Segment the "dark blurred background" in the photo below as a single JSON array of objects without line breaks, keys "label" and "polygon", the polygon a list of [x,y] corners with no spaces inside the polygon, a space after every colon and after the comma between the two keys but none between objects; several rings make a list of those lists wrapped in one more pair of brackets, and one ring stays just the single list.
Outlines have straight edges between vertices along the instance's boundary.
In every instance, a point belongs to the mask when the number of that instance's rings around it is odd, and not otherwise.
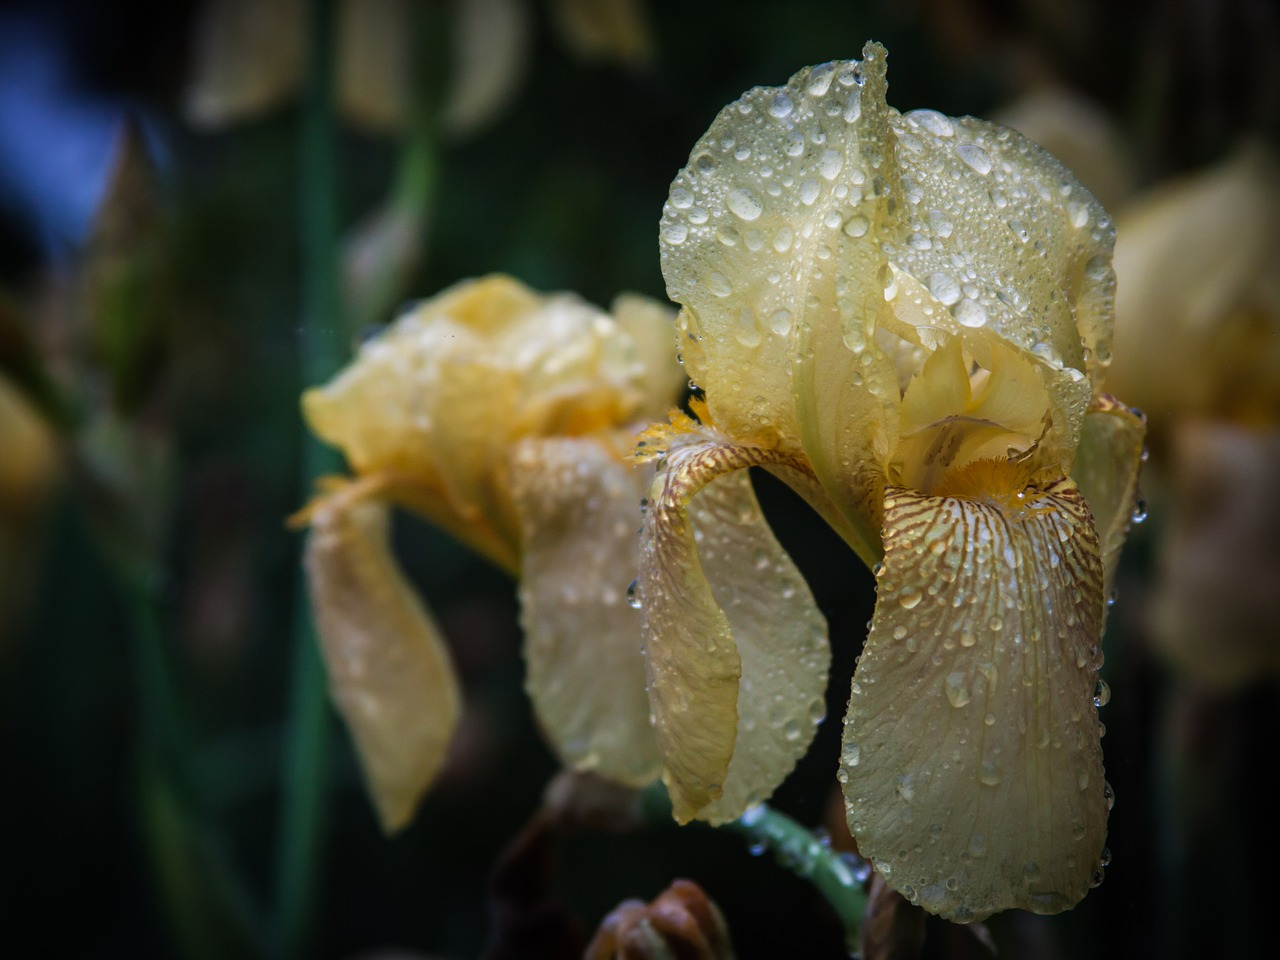
[{"label": "dark blurred background", "polygon": [[[28,477],[0,490],[0,954],[92,957],[255,956],[266,950],[277,853],[281,755],[288,695],[300,539],[283,522],[301,504],[298,340],[302,321],[301,75],[305,25],[282,14],[221,71],[223,91],[196,96],[211,59],[204,3],[49,1],[0,3],[0,373],[31,399],[52,438],[21,449],[0,429],[0,470]],[[402,301],[426,296],[461,278],[503,270],[542,290],[571,289],[604,306],[623,289],[663,296],[655,233],[669,183],[720,107],[754,84],[779,85],[804,64],[857,56],[868,37],[888,45],[892,105],[992,117],[1028,93],[1055,88],[1086,100],[1116,133],[1115,199],[1224,157],[1244,134],[1275,139],[1280,92],[1276,8],[1263,0],[1113,4],[1098,0],[637,3],[648,40],[591,50],[550,0],[510,0],[494,51],[468,60],[471,70],[520,68],[484,111],[450,100],[463,72],[458,3],[379,4],[412,39],[408,120],[357,107],[344,112],[338,151],[340,224],[398,270],[349,330],[352,347]],[[1280,721],[1274,680],[1207,695],[1152,652],[1141,604],[1163,518],[1156,510],[1129,542],[1107,643],[1106,763],[1116,793],[1106,882],[1071,913],[1051,918],[1003,915],[989,923],[1004,957],[1242,956],[1272,951],[1273,766]],[[513,583],[440,532],[408,518],[396,532],[403,561],[444,627],[465,685],[467,707],[457,755],[409,830],[389,841],[380,834],[342,730],[330,738],[332,805],[314,875],[319,906],[309,915],[306,956],[480,956],[491,931],[487,883],[496,858],[534,811],[556,763],[537,733],[523,687]],[[624,897],[652,898],[676,876],[694,878],[724,910],[740,957],[840,957],[846,953],[835,917],[811,888],[727,833],[657,824],[627,835],[591,834],[563,843],[555,889],[587,930]],[[765,509],[828,617],[836,651],[827,714],[838,719],[874,599],[872,579],[825,525],[777,484],[760,477]],[[775,802],[803,823],[827,828],[840,729],[831,721]],[[120,324],[101,306],[113,257],[128,260],[145,321]],[[986,949],[962,930],[930,920],[926,957],[980,957]],[[101,210],[126,139],[145,173],[109,216]],[[140,616],[126,570],[138,569],[159,616]],[[189,781],[173,780],[148,758],[181,749]],[[273,93],[242,114],[230,108],[237,82]],[[155,710],[154,670],[170,671],[172,702]],[[177,715],[184,731],[176,746],[156,726]],[[414,161],[430,172],[395,197]],[[347,271],[370,268],[349,253]]]}]

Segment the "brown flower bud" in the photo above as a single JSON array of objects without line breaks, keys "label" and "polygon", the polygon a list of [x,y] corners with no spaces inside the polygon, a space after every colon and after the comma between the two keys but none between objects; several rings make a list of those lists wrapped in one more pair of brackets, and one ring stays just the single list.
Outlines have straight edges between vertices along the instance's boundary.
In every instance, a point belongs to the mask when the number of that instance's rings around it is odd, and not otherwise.
[{"label": "brown flower bud", "polygon": [[585,954],[585,960],[733,960],[734,955],[725,922],[718,908],[694,882],[678,879],[648,906],[638,900],[626,900],[605,918]]}]

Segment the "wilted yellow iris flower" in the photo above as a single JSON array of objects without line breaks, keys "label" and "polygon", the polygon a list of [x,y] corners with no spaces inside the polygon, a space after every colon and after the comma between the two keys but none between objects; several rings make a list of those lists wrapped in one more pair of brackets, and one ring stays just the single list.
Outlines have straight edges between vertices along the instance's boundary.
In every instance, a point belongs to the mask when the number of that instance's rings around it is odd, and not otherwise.
[{"label": "wilted yellow iris flower", "polygon": [[662,264],[670,296],[684,306],[676,325],[685,367],[705,393],[705,406],[649,432],[642,456],[661,459],[643,532],[640,582],[650,696],[663,767],[677,819],[729,820],[772,792],[805,750],[822,715],[828,657],[825,624],[798,574],[759,516],[743,467],[763,466],[789,483],[825,517],[878,576],[878,605],[852,685],[839,775],[857,843],[890,885],[931,912],[965,922],[1012,906],[1053,913],[1081,900],[1101,862],[1110,798],[1103,774],[1097,706],[1106,584],[1130,518],[1143,436],[1142,417],[1100,393],[1100,374],[1110,359],[1113,225],[1096,201],[1049,155],[1009,129],[922,109],[903,115],[886,105],[885,50],[870,43],[862,59],[805,68],[781,88],[755,88],[721,112],[673,183],[661,224]]},{"label": "wilted yellow iris flower", "polygon": [[543,728],[566,763],[628,784],[643,784],[657,776],[658,759],[649,728],[637,619],[625,596],[636,567],[637,507],[647,479],[625,460],[636,439],[627,425],[649,420],[676,399],[684,381],[670,354],[671,318],[668,308],[636,296],[619,297],[610,316],[570,294],[541,296],[510,278],[497,276],[460,283],[409,312],[371,343],[331,383],[303,395],[304,415],[315,434],[343,451],[356,476],[332,481],[303,514],[312,526],[306,549],[306,569],[335,701],[352,733],[383,826],[390,831],[405,825],[442,764],[459,709],[457,683],[437,627],[393,560],[388,541],[388,506],[413,509],[519,578],[529,690]]}]

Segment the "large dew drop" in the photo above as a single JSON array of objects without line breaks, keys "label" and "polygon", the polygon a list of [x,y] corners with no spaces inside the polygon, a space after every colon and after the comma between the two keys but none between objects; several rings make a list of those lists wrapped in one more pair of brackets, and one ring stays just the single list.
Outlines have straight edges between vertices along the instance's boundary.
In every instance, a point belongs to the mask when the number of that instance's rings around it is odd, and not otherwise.
[{"label": "large dew drop", "polygon": [[755,221],[763,211],[763,205],[760,199],[746,188],[739,188],[729,193],[726,198],[726,205],[733,214],[745,221]]}]

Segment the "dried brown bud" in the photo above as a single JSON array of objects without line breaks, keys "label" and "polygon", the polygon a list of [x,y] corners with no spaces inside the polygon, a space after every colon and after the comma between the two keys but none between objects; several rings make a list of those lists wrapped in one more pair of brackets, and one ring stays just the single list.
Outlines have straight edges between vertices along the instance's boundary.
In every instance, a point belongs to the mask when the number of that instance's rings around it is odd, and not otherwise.
[{"label": "dried brown bud", "polygon": [[734,954],[724,919],[717,907],[695,883],[679,878],[648,906],[637,900],[625,901],[605,918],[585,954],[585,960],[733,960]]},{"label": "dried brown bud", "polygon": [[874,873],[871,880],[868,903],[860,937],[860,951],[864,960],[913,960],[921,955],[925,938],[926,914],[900,894],[888,887],[879,873]]}]

